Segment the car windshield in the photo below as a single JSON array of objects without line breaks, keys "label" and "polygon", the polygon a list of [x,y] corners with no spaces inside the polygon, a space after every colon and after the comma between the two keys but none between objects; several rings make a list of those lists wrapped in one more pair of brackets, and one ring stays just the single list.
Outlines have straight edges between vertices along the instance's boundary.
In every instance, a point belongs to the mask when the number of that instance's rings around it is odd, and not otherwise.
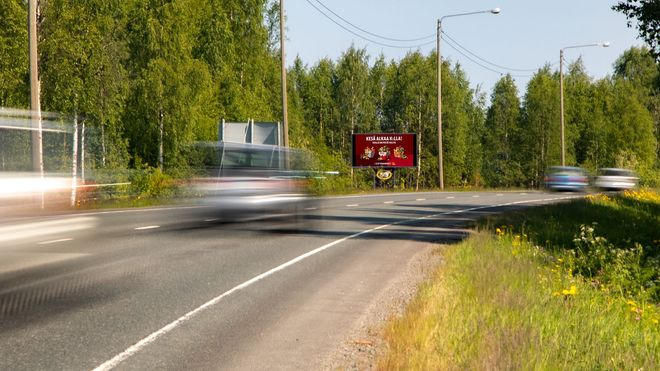
[{"label": "car windshield", "polygon": [[268,176],[276,173],[309,171],[313,168],[314,158],[308,152],[294,149],[268,145],[258,145],[224,142],[205,142],[194,145],[192,152],[193,166],[203,173],[221,175],[231,175],[239,173],[249,172],[254,174],[258,173]]},{"label": "car windshield", "polygon": [[549,174],[554,175],[577,175],[581,176],[585,175],[585,173],[583,169],[572,167],[551,167],[548,172]]},{"label": "car windshield", "polygon": [[624,176],[628,177],[633,175],[632,171],[624,169],[602,169],[600,172],[601,175],[606,176]]}]

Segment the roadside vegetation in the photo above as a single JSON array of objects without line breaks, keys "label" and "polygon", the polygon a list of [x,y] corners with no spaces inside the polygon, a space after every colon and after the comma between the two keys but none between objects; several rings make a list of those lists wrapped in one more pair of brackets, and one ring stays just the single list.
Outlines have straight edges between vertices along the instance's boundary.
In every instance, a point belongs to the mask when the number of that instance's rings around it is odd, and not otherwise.
[{"label": "roadside vegetation", "polygon": [[378,363],[380,369],[627,369],[657,369],[660,358],[660,193],[649,191],[629,191],[617,196],[593,195],[581,200],[532,209],[483,221],[475,234],[461,244],[444,247],[441,251],[444,263],[428,283],[424,285],[403,316],[390,322],[384,331],[389,350]]},{"label": "roadside vegetation", "polygon": [[[179,169],[191,166],[190,146],[200,142],[217,142],[219,122],[282,121],[278,0],[181,0],[161,1],[52,0],[39,2],[39,76],[41,84],[41,110],[52,114],[51,123],[64,131],[43,133],[44,167],[47,173],[68,174],[72,171],[75,124],[79,125],[81,158],[76,159],[80,175],[84,167],[88,181],[99,171],[125,172],[160,169],[165,176],[177,179]],[[398,61],[367,53],[367,49],[349,45],[339,57],[306,62],[297,57],[288,68],[288,127],[291,147],[307,149],[318,158],[317,171],[338,173],[314,184],[313,191],[320,194],[365,191],[372,188],[372,169],[351,169],[351,133],[417,133],[419,168],[397,169],[396,189],[429,189],[438,186],[437,56],[434,50],[412,51]],[[538,66],[525,89],[519,89],[513,75],[503,75],[490,92],[476,87],[457,59],[442,61],[443,174],[446,187],[539,188],[546,168],[561,162],[560,138],[559,71],[552,65]],[[566,64],[565,79],[566,162],[592,171],[604,167],[624,167],[636,171],[642,185],[659,186],[660,72],[655,31],[653,12],[619,0],[613,11],[623,12],[632,20],[639,20],[640,35],[647,45],[631,47],[616,59],[610,76],[594,79],[579,58]],[[30,106],[27,19],[27,3],[22,0],[0,0],[0,107],[26,109]],[[32,170],[31,137],[27,131],[0,128],[0,172],[24,172]],[[157,179],[140,198],[159,197],[172,191]]]}]

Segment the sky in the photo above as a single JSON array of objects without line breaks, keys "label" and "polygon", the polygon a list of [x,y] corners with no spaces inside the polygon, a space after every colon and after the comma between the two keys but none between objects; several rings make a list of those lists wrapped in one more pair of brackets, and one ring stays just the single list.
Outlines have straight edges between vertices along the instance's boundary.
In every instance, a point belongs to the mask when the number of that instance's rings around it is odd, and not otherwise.
[{"label": "sky", "polygon": [[[336,62],[349,47],[366,48],[371,65],[382,53],[386,60],[400,60],[409,52],[418,50],[427,55],[436,48],[436,22],[442,16],[500,8],[498,15],[487,13],[445,18],[442,22],[442,31],[452,39],[441,43],[442,59],[460,64],[474,88],[479,86],[489,97],[495,84],[505,73],[512,73],[521,96],[531,76],[538,69],[549,63],[554,70],[558,70],[560,49],[570,46],[609,42],[611,47],[592,47],[570,48],[565,50],[565,66],[581,57],[587,73],[596,80],[612,74],[614,61],[629,47],[644,45],[635,28],[628,28],[625,15],[610,9],[617,1],[595,0],[508,0],[492,1],[464,0],[460,1],[402,0],[319,0],[323,5],[314,0],[289,0],[284,2],[286,17],[286,56],[289,67],[298,55],[309,68],[325,56]],[[351,27],[331,13],[333,12],[360,28],[373,34],[394,39],[413,39],[429,37],[423,40],[405,43],[382,39]],[[368,41],[346,31],[318,11],[310,3],[323,11],[337,22],[372,41],[401,47],[395,48]],[[455,47],[482,66],[460,54],[450,45],[452,40],[469,51]]]}]

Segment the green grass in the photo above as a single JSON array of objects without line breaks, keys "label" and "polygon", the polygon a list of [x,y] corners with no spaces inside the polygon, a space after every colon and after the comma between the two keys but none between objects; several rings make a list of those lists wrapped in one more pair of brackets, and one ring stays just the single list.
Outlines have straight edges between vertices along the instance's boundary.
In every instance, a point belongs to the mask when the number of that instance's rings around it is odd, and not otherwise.
[{"label": "green grass", "polygon": [[[530,243],[505,237],[499,240],[488,233],[482,231],[461,244],[446,247],[442,252],[445,262],[430,282],[422,287],[404,316],[391,322],[386,329],[385,337],[389,345],[389,353],[379,361],[378,368],[388,370],[398,369],[429,370],[500,369],[657,369],[660,361],[660,331],[656,307],[644,307],[644,316],[631,310],[634,306],[603,294],[578,277],[567,275],[551,265],[546,265],[548,257]],[[635,309],[640,308],[641,304],[635,304]]]},{"label": "green grass", "polygon": [[656,192],[638,191],[614,197],[590,196],[583,200],[527,210],[484,221],[475,234],[461,244],[442,247],[443,264],[429,282],[421,287],[418,295],[401,318],[394,319],[388,324],[384,334],[390,350],[378,361],[379,369],[448,370],[479,369],[574,369],[583,370],[614,369],[657,369],[660,364],[660,307],[658,303],[658,254],[660,197]]}]

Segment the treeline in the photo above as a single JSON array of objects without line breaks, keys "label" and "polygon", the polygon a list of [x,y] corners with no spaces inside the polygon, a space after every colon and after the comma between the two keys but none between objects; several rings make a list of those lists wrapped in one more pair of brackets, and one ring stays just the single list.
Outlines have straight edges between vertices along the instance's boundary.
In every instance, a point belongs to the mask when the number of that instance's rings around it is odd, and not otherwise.
[{"label": "treeline", "polygon": [[[86,160],[96,167],[117,168],[154,166],[172,169],[187,165],[190,142],[217,139],[218,121],[281,120],[278,1],[257,0],[41,0],[39,23],[39,46],[42,110],[74,115],[96,129],[101,144],[97,155]],[[307,66],[298,58],[288,70],[289,133],[291,146],[307,148],[317,155],[322,170],[339,170],[347,183],[350,166],[350,132],[415,132],[421,144],[419,169],[403,169],[397,177],[398,186],[428,188],[438,185],[437,156],[437,55],[412,52],[399,61],[387,61],[382,55],[372,61],[365,50],[351,46],[337,60],[323,59]],[[458,63],[442,62],[442,101],[445,184],[449,186],[538,187],[546,167],[560,163],[559,73],[545,65],[535,73],[524,92],[518,92],[512,76],[503,76],[490,94],[470,87],[469,79]],[[647,184],[659,185],[660,83],[659,65],[645,48],[630,48],[616,61],[612,75],[600,80],[591,79],[580,60],[569,65],[564,77],[566,144],[566,163],[593,169],[609,166],[635,168]],[[0,107],[29,107],[27,27],[27,7],[23,0],[0,0]],[[361,169],[352,176],[353,185],[365,186],[371,183],[372,173]]]}]

